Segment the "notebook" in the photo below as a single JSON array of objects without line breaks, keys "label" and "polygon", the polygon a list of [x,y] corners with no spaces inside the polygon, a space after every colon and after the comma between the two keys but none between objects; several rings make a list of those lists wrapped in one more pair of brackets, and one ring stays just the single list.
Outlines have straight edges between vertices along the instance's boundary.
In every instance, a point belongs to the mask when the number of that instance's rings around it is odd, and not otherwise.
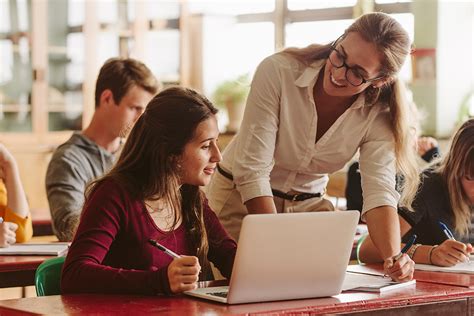
[{"label": "notebook", "polygon": [[185,294],[229,304],[298,299],[330,296],[340,294],[349,260],[360,212],[356,211],[337,212],[320,212],[248,215],[244,218],[230,282],[228,287],[200,288]]},{"label": "notebook", "polygon": [[343,284],[342,290],[345,291],[372,292],[376,292],[381,293],[389,291],[412,286],[416,284],[416,280],[415,279],[405,282],[399,282],[393,281],[390,277],[386,277],[382,276],[347,272],[346,277]]},{"label": "notebook", "polygon": [[471,256],[471,261],[463,263],[464,262],[462,262],[450,267],[443,267],[434,265],[420,264],[415,264],[415,270],[434,271],[439,272],[460,273],[470,274],[474,274],[474,262]]},{"label": "notebook", "polygon": [[15,244],[5,248],[0,248],[0,255],[27,255],[60,256],[64,256],[67,252],[70,243],[66,242],[56,242],[54,243],[35,243],[19,244]]}]

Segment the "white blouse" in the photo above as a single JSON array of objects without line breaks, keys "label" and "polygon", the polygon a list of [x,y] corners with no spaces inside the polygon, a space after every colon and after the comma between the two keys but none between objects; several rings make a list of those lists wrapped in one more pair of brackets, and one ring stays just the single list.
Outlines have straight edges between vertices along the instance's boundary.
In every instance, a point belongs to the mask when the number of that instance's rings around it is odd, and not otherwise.
[{"label": "white blouse", "polygon": [[224,151],[221,166],[233,174],[236,189],[240,192],[243,202],[259,196],[272,196],[271,188],[286,192],[292,190],[312,193],[325,191],[328,180],[328,174],[341,169],[360,148],[360,168],[364,203],[363,214],[370,209],[385,205],[396,207],[400,196],[395,189],[395,165],[394,140],[390,125],[390,115],[387,107],[382,104],[365,104],[365,94],[361,93],[356,100],[335,122],[316,143],[317,122],[318,118],[312,91],[319,73],[326,60],[316,61],[309,68],[289,55],[279,53],[266,58],[258,67],[252,82],[243,121],[238,133]]}]

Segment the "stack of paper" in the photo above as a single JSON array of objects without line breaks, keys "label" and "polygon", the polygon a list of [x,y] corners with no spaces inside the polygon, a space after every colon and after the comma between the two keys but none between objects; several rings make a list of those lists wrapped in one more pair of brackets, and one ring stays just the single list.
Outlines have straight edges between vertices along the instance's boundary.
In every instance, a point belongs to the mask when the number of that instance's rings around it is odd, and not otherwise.
[{"label": "stack of paper", "polygon": [[444,272],[457,273],[461,273],[474,274],[474,261],[468,261],[470,262],[463,263],[459,263],[453,266],[449,267],[442,267],[433,265],[419,264],[415,264],[415,269],[417,270],[432,271]]},{"label": "stack of paper", "polygon": [[347,272],[343,285],[342,291],[351,291],[374,292],[384,292],[401,288],[411,286],[416,284],[416,280],[412,280],[407,282],[398,282],[394,281],[389,277],[357,273]]}]

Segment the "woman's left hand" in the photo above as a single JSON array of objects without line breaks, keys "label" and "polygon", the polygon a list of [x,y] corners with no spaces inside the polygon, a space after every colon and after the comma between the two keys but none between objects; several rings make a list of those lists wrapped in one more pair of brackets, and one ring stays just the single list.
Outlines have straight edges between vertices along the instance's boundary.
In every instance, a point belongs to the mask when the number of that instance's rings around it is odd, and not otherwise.
[{"label": "woman's left hand", "polygon": [[403,254],[399,259],[394,262],[394,257],[390,257],[384,260],[384,272],[391,277],[394,281],[403,282],[409,281],[413,279],[415,263],[407,254]]}]

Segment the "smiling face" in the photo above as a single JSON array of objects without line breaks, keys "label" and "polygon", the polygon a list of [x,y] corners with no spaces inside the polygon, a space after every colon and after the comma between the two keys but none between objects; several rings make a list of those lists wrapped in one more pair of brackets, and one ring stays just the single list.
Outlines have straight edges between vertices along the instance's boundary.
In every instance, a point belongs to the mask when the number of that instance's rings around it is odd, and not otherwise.
[{"label": "smiling face", "polygon": [[215,169],[217,164],[222,158],[221,154],[217,145],[217,141],[219,133],[217,125],[217,120],[215,116],[211,116],[211,117],[200,123],[195,130],[194,137],[185,145],[183,153],[180,157],[179,161],[181,172],[181,183],[190,185],[203,186],[208,184]]},{"label": "smiling face", "polygon": [[[376,46],[372,43],[366,41],[356,32],[349,32],[344,38],[337,43],[336,48],[343,58],[346,64],[361,75],[365,80],[369,79],[379,77],[380,73],[382,57],[378,52]],[[358,94],[371,85],[382,86],[384,79],[368,82],[356,87],[350,84],[346,78],[346,66],[338,68],[334,67],[328,58],[325,65],[323,84],[324,91],[331,96],[341,96],[346,97]],[[334,51],[330,54],[334,54]]]}]

